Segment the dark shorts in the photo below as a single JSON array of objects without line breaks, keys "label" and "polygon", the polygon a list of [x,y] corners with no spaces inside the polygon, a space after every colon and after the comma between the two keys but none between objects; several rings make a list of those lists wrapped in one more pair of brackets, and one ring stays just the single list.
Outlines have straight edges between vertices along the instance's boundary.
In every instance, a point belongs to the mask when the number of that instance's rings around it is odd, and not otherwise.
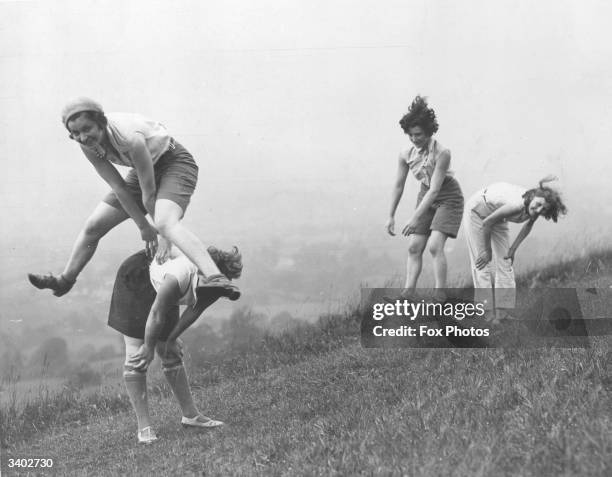
[{"label": "dark shorts", "polygon": [[[145,325],[152,305],[156,296],[155,290],[151,284],[149,276],[149,266],[150,262],[147,257],[145,251],[140,251],[124,261],[118,270],[113,290],[108,320],[108,326],[127,336],[144,340]],[[167,309],[166,323],[158,339],[164,342],[179,319],[179,306],[175,305]]]},{"label": "dark shorts", "polygon": [[[185,213],[196,186],[198,175],[198,167],[190,153],[178,142],[173,141],[173,147],[163,154],[154,165],[154,170],[157,194],[156,199],[168,199],[179,205]],[[132,168],[124,179],[129,191],[142,211],[146,214],[145,206],[142,202],[142,194],[136,170]],[[106,203],[117,209],[123,209],[115,193],[111,191],[102,199]]]},{"label": "dark shorts", "polygon": [[[461,189],[457,180],[452,177],[447,177],[444,181],[439,193],[429,210],[424,213],[419,219],[415,228],[415,234],[430,235],[431,231],[438,231],[443,233],[451,238],[456,238],[461,224],[464,206],[464,198]],[[417,198],[417,207],[429,189],[422,183],[421,188]]]}]

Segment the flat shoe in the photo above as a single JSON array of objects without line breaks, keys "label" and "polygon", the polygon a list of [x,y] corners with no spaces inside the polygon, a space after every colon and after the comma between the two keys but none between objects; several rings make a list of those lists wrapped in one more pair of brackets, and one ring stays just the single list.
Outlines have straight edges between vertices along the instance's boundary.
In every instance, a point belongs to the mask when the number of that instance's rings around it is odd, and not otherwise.
[{"label": "flat shoe", "polygon": [[229,279],[224,275],[218,274],[205,277],[199,273],[198,278],[198,283],[196,288],[210,288],[219,290],[222,296],[227,297],[230,301],[235,301],[239,299],[241,295],[239,288],[235,285],[231,283]]},{"label": "flat shoe", "polygon": [[198,427],[207,428],[213,428],[223,426],[224,422],[216,420],[211,419],[205,416],[199,415],[192,418],[188,418],[183,416],[180,423],[184,426]]},{"label": "flat shoe", "polygon": [[67,280],[63,275],[56,277],[50,273],[46,275],[32,274],[28,274],[28,279],[32,285],[39,289],[49,289],[53,290],[53,294],[58,297],[60,297],[69,292],[75,282]]},{"label": "flat shoe", "polygon": [[148,426],[143,429],[138,431],[138,442],[144,444],[149,444],[157,440],[158,440],[158,438],[155,433],[150,426]]}]

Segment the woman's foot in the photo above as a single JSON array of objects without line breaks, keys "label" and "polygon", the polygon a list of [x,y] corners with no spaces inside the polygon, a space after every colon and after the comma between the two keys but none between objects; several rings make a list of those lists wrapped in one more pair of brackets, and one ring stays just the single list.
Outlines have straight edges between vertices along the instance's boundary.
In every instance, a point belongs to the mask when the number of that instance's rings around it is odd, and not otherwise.
[{"label": "woman's foot", "polygon": [[422,298],[418,294],[414,289],[404,289],[400,294],[394,297],[392,296],[383,296],[383,300],[389,303],[394,303],[398,301],[418,302]]},{"label": "woman's foot", "polygon": [[506,321],[512,321],[517,319],[515,316],[506,309],[497,309],[496,312],[496,318],[499,322]]},{"label": "woman's foot", "polygon": [[230,301],[235,301],[239,299],[241,295],[239,288],[230,281],[225,275],[221,274],[211,275],[207,277],[199,274],[197,288],[211,288],[220,290],[221,296],[227,297]]},{"label": "woman's foot", "polygon": [[49,289],[53,290],[53,294],[59,298],[70,291],[76,281],[76,280],[71,281],[67,279],[62,275],[56,277],[51,273],[47,275],[28,274],[28,278],[32,285],[39,289]]},{"label": "woman's foot", "polygon": [[206,416],[199,414],[192,418],[182,417],[181,424],[184,426],[192,427],[213,428],[223,426],[224,424],[222,421],[214,420]]},{"label": "woman's foot", "polygon": [[150,426],[148,426],[138,431],[138,442],[144,444],[149,444],[157,440],[158,440],[158,438],[153,430]]},{"label": "woman's foot", "polygon": [[500,321],[495,310],[485,310],[484,319],[484,320],[488,325],[492,325],[493,326],[497,325],[501,322]]}]

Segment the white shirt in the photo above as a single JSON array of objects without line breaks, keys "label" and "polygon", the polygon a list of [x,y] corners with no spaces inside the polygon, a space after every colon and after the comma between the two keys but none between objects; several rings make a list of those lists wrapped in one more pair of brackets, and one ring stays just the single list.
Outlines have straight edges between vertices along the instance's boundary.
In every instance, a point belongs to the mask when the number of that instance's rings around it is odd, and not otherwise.
[{"label": "white shirt", "polygon": [[112,150],[107,151],[106,159],[115,164],[124,166],[133,167],[131,145],[135,135],[139,135],[143,137],[147,149],[151,155],[152,163],[155,164],[161,155],[167,151],[170,145],[170,136],[166,128],[160,123],[138,114],[128,113],[109,113],[106,115],[108,120],[107,133],[110,142],[120,155],[117,157]]},{"label": "white shirt", "polygon": [[506,205],[510,205],[520,209],[521,211],[503,220],[513,222],[520,223],[525,221],[529,218],[529,214],[525,211],[523,195],[528,189],[517,185],[501,182],[490,185],[477,193],[481,195],[484,202],[488,210],[484,215],[485,217],[502,206]]},{"label": "white shirt", "polygon": [[[400,156],[408,165],[416,179],[423,183],[426,187],[430,187],[431,179],[433,175],[438,158],[442,152],[447,151],[436,139],[431,138],[427,146],[420,149],[415,146],[413,146],[403,151]],[[455,174],[449,169],[446,173],[446,177],[451,177]]]},{"label": "white shirt", "polygon": [[197,301],[196,290],[198,282],[198,268],[184,255],[180,254],[174,258],[169,259],[162,264],[158,264],[154,259],[150,266],[150,280],[155,290],[158,291],[166,275],[172,275],[177,281],[180,289],[181,297],[179,301],[179,305],[193,306]]}]

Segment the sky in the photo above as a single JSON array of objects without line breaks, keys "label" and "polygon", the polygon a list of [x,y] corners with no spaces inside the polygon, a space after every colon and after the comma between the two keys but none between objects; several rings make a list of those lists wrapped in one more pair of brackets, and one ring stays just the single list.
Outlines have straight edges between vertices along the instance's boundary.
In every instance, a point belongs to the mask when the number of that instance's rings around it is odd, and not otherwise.
[{"label": "sky", "polygon": [[[399,151],[410,143],[397,123],[416,94],[427,96],[441,123],[437,139],[452,151],[452,167],[467,197],[490,182],[507,181],[530,187],[546,174],[556,174],[571,212],[561,225],[543,224],[540,233],[571,244],[576,236],[603,239],[612,215],[608,137],[612,116],[612,40],[608,22],[612,12],[609,2],[591,0],[503,1],[360,0],[170,1],[0,1],[0,115],[3,175],[0,179],[3,229],[0,258],[5,264],[27,263],[46,271],[60,268],[83,221],[108,189],[64,130],[59,118],[63,104],[75,96],[92,96],[108,111],[139,112],[162,122],[194,155],[200,166],[200,180],[184,222],[210,244],[264,244],[274,237],[303,242],[334,239],[367,240],[384,229]],[[132,251],[140,242],[133,225],[123,224],[106,249]],[[416,180],[409,178],[397,222],[408,220],[417,192]]]}]

